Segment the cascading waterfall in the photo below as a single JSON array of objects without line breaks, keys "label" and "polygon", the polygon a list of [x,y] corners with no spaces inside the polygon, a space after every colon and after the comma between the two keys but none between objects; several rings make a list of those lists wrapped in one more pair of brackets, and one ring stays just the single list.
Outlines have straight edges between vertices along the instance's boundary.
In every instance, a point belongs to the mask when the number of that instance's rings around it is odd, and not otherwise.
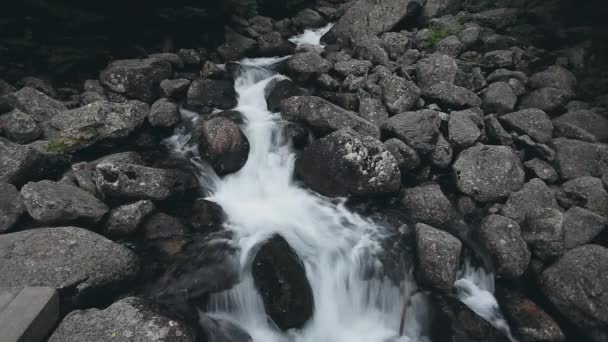
[{"label": "cascading waterfall", "polygon": [[[275,79],[285,78],[271,70],[270,66],[286,58],[252,58],[241,61],[241,73],[234,82],[239,101],[236,109],[246,118],[243,128],[251,147],[247,163],[242,169],[221,179],[207,166],[197,158],[192,159],[200,167],[202,185],[211,192],[208,199],[221,205],[228,217],[226,227],[234,233],[236,243],[240,246],[241,282],[232,289],[212,296],[210,305],[207,309],[210,315],[230,320],[244,328],[256,342],[343,342],[428,341],[430,314],[426,295],[418,290],[410,270],[398,285],[386,275],[380,257],[383,251],[380,243],[387,232],[385,228],[348,210],[342,200],[325,198],[298,185],[293,179],[295,155],[287,138],[283,134],[284,125],[279,114],[268,112],[265,96],[266,86]],[[251,271],[251,262],[257,247],[275,234],[280,234],[297,253],[304,263],[308,280],[312,289],[315,304],[313,316],[302,329],[283,332],[268,320],[261,297],[255,287]],[[489,321],[498,326],[504,323],[493,295],[493,276],[472,268],[467,264],[456,284],[461,300]],[[196,148],[189,144],[189,124],[196,120],[196,114],[183,110],[182,114],[187,124],[177,130],[174,136],[166,140],[166,144],[181,155],[196,154]],[[298,43],[319,44],[319,38],[332,26],[328,26],[293,38]],[[402,306],[405,302],[407,306],[404,336],[399,336]]]}]

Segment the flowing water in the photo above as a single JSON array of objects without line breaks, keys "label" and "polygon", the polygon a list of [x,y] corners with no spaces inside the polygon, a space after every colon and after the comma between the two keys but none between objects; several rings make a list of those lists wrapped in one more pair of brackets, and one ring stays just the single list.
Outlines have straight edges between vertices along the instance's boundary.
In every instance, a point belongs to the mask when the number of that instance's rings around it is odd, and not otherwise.
[{"label": "flowing water", "polygon": [[[202,185],[210,191],[208,199],[220,204],[228,216],[226,228],[235,233],[235,240],[240,248],[241,282],[232,289],[213,296],[208,310],[212,316],[231,320],[245,329],[256,342],[341,342],[428,341],[430,315],[426,295],[418,290],[410,270],[398,283],[388,278],[380,258],[383,251],[381,244],[382,238],[389,233],[386,228],[348,210],[342,200],[326,198],[308,190],[294,181],[293,172],[295,155],[290,143],[283,133],[284,123],[279,114],[268,112],[265,96],[267,85],[275,79],[282,79],[270,67],[286,58],[278,58],[261,58],[241,61],[241,72],[234,82],[238,98],[237,108],[245,118],[243,128],[251,147],[247,163],[240,171],[220,179],[204,163],[196,162],[200,168]],[[251,271],[251,264],[256,248],[274,234],[282,235],[302,259],[313,294],[315,306],[313,316],[302,329],[282,332],[267,317],[261,297],[255,287]],[[493,296],[493,275],[478,276],[480,271],[465,269],[457,283],[461,300],[493,323],[486,313],[499,314],[498,307]],[[190,128],[186,125],[177,130],[175,135],[166,141],[175,151],[184,155],[196,152],[194,147],[188,144]],[[295,37],[297,42],[318,44],[321,36],[329,27]],[[399,337],[402,307],[405,302],[407,306],[404,335]],[[182,111],[187,123],[196,120],[196,114]]]}]

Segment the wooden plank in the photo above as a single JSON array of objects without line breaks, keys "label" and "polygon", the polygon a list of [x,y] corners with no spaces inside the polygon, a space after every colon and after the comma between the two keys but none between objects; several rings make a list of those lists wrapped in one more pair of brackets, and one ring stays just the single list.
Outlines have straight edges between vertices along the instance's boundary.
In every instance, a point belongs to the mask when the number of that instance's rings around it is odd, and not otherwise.
[{"label": "wooden plank", "polygon": [[[4,306],[0,312],[0,334],[3,342],[40,342],[44,340],[55,326],[59,317],[59,296],[55,289],[46,287],[25,287],[18,292],[9,303]],[[2,289],[0,293],[9,293],[0,298],[10,298],[11,289]]]}]

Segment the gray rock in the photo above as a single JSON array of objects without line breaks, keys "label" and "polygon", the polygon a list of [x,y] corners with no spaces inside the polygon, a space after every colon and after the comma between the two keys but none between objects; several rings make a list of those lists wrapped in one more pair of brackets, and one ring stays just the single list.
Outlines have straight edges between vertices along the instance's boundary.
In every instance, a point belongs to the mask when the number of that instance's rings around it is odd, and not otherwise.
[{"label": "gray rock", "polygon": [[308,79],[311,75],[317,73],[317,74],[329,72],[333,64],[319,55],[313,52],[307,52],[303,53],[298,53],[292,56],[287,62],[287,72],[292,75],[297,79],[302,80]]},{"label": "gray rock", "polygon": [[340,86],[339,82],[329,75],[325,73],[318,75],[317,79],[316,80],[317,85],[322,89],[327,90],[335,90]]},{"label": "gray rock", "polygon": [[104,341],[114,340],[119,341],[146,342],[194,342],[196,335],[194,330],[180,322],[165,316],[156,308],[139,297],[128,297],[120,300],[105,309],[90,309],[73,311],[64,318],[50,338],[48,342],[69,342]]},{"label": "gray rock", "polygon": [[48,151],[63,153],[77,151],[104,140],[122,138],[126,137],[142,124],[149,113],[149,105],[138,101],[130,101],[126,103],[116,103],[104,101],[100,101],[58,114],[50,121],[49,126],[59,132],[52,140]]},{"label": "gray rock", "polygon": [[367,74],[368,70],[372,67],[372,63],[366,60],[350,59],[351,60],[336,62],[334,65],[334,70],[340,75],[344,77],[349,76],[347,75],[363,76]]},{"label": "gray rock", "polygon": [[570,124],[575,126],[593,135],[597,141],[604,142],[608,142],[608,119],[600,115],[588,110],[577,110],[575,111],[571,111],[555,119],[555,122]]},{"label": "gray rock", "polygon": [[548,183],[555,183],[559,177],[557,171],[548,163],[538,158],[534,158],[534,159],[524,162],[524,167],[532,173],[536,177]]},{"label": "gray rock", "polygon": [[529,215],[544,208],[559,208],[553,192],[541,179],[532,179],[524,185],[521,190],[511,193],[507,201],[502,209],[501,214],[514,220],[520,224],[524,222]]},{"label": "gray rock", "polygon": [[310,126],[315,133],[319,135],[324,135],[345,128],[350,128],[363,135],[368,135],[377,138],[380,136],[379,128],[370,122],[358,116],[354,113],[337,106],[321,98],[312,96],[295,96],[281,101],[280,105],[282,114],[285,119],[305,123]]},{"label": "gray rock", "polygon": [[107,206],[89,193],[77,187],[66,184],[44,180],[36,183],[30,182],[23,186],[21,193],[26,208],[31,217],[36,221],[44,224],[61,223],[65,223],[77,221],[99,222],[108,210]]},{"label": "gray rock", "polygon": [[355,40],[354,45],[354,55],[356,58],[369,61],[377,65],[388,65],[390,60],[388,54],[382,46],[383,44],[382,40],[375,36],[364,35]]},{"label": "gray rock", "polygon": [[171,80],[163,80],[160,84],[161,92],[162,96],[167,98],[176,99],[186,94],[187,91],[191,83],[191,81],[187,79],[175,79]]},{"label": "gray rock", "polygon": [[17,91],[7,95],[6,96],[7,102],[13,107],[32,116],[39,123],[49,120],[59,113],[68,109],[64,104],[51,98],[39,91],[29,87],[25,87]]},{"label": "gray rock", "polygon": [[450,143],[454,144],[457,148],[465,148],[474,144],[479,138],[481,134],[480,127],[482,124],[480,116],[475,111],[469,110],[453,112],[450,115],[448,123],[448,135]]},{"label": "gray rock", "polygon": [[0,131],[4,131],[5,136],[12,141],[21,144],[26,144],[35,140],[40,136],[42,132],[38,125],[32,116],[28,115],[17,109],[15,109],[10,112],[1,116],[0,117]]},{"label": "gray rock", "polygon": [[459,265],[462,248],[462,243],[456,238],[447,232],[439,230],[425,224],[420,223],[416,225],[416,238],[418,271],[425,282],[431,286],[443,290],[450,290],[453,286]]},{"label": "gray rock", "polygon": [[404,55],[408,49],[410,45],[410,39],[404,34],[397,32],[386,32],[380,37],[382,41],[382,45],[385,51],[387,52],[390,59],[395,60]]},{"label": "gray rock", "polygon": [[430,0],[425,3],[421,14],[423,19],[426,20],[442,16],[446,14],[454,14],[460,9],[462,2],[461,0]]},{"label": "gray rock", "polygon": [[564,111],[567,103],[572,99],[572,95],[566,91],[555,88],[541,88],[523,97],[519,104],[519,109],[524,109],[535,108],[540,109],[548,113],[559,113]]},{"label": "gray rock", "polygon": [[601,233],[608,223],[606,218],[586,209],[574,205],[565,212],[563,225],[565,246],[566,249],[570,249],[593,242],[591,241]]},{"label": "gray rock", "polygon": [[152,104],[148,118],[149,123],[154,127],[171,127],[177,124],[180,120],[179,108],[177,104],[168,100],[163,97]]},{"label": "gray rock", "polygon": [[423,223],[437,227],[447,227],[451,222],[453,218],[453,209],[451,204],[447,197],[446,197],[437,183],[428,183],[416,187],[407,189],[403,191],[401,201],[402,204],[415,220]]},{"label": "gray rock", "polygon": [[293,19],[294,25],[304,28],[317,28],[323,26],[325,23],[325,21],[321,15],[317,12],[311,9],[304,9],[297,14]]},{"label": "gray rock", "polygon": [[283,38],[283,36],[278,32],[271,32],[261,36],[257,39],[258,51],[258,55],[263,56],[279,56],[290,55],[294,53],[296,48],[295,44]]},{"label": "gray rock", "polygon": [[223,80],[204,79],[200,78],[191,83],[187,93],[187,102],[188,106],[204,111],[211,112],[211,110],[216,108],[223,109],[230,109],[236,106],[236,94],[233,85],[231,81]]},{"label": "gray rock", "polygon": [[540,143],[545,143],[551,140],[553,133],[554,126],[549,117],[546,113],[539,109],[527,109],[503,115],[498,117],[499,121],[505,125],[506,127],[514,130],[518,133],[528,135],[536,141]]},{"label": "gray rock", "polygon": [[180,49],[177,54],[181,58],[185,65],[192,66],[200,66],[201,62],[201,54],[198,50],[194,49]]},{"label": "gray rock", "polygon": [[414,82],[406,80],[400,77],[394,75],[382,79],[379,84],[382,89],[382,99],[389,112],[393,114],[397,114],[412,109],[417,102],[421,94],[421,91]]},{"label": "gray rock", "polygon": [[461,87],[445,82],[441,82],[432,86],[423,92],[423,96],[428,99],[432,103],[436,103],[446,110],[450,109],[455,110],[464,109],[481,106],[481,99],[473,92],[465,88]]},{"label": "gray rock", "polygon": [[460,32],[460,39],[464,45],[465,49],[469,49],[479,42],[481,33],[482,31],[481,27],[476,26],[472,26],[465,29]]},{"label": "gray rock", "polygon": [[111,210],[104,225],[104,232],[109,235],[114,236],[128,236],[134,234],[144,219],[154,211],[155,207],[154,203],[149,200],[143,200],[117,207]]},{"label": "gray rock", "polygon": [[484,122],[486,134],[487,137],[496,142],[503,145],[509,146],[513,144],[513,140],[511,136],[504,128],[500,123],[498,119],[491,113],[484,118]]},{"label": "gray rock", "polygon": [[6,81],[2,79],[0,79],[0,96],[4,96],[4,95],[12,93],[16,91],[16,88]]},{"label": "gray rock", "polygon": [[576,140],[559,138],[551,141],[549,146],[554,149],[556,153],[554,165],[562,178],[567,180],[580,177],[597,175],[598,171],[598,166],[599,152],[598,147],[594,144]]},{"label": "gray rock", "polygon": [[455,60],[447,55],[435,54],[418,61],[416,65],[416,76],[418,84],[422,89],[427,89],[436,84],[441,82],[454,83],[455,78],[458,71],[458,66]]},{"label": "gray rock", "polygon": [[256,46],[256,41],[252,39],[246,37],[236,32],[229,28],[226,28],[225,33],[225,43],[216,49],[218,53],[225,61],[235,61],[239,60],[244,57],[249,55],[255,50]]},{"label": "gray rock", "polygon": [[318,192],[327,195],[343,196],[354,195],[372,195],[396,192],[399,188],[401,177],[397,162],[390,152],[386,150],[380,141],[368,136],[361,135],[350,129],[343,129],[314,142],[305,149],[296,163],[296,169],[306,185]]},{"label": "gray rock", "polygon": [[94,180],[97,187],[101,193],[108,197],[114,197],[122,199],[129,199],[140,200],[144,199],[155,200],[163,200],[183,194],[185,190],[192,189],[194,185],[194,181],[191,176],[183,171],[174,169],[162,169],[147,167],[139,165],[119,162],[104,161],[96,165]]},{"label": "gray rock", "polygon": [[500,114],[512,112],[517,102],[517,97],[513,91],[512,87],[508,84],[503,82],[496,82],[489,85],[489,87],[482,93],[482,106],[485,112],[490,113],[496,113]]},{"label": "gray rock", "polygon": [[441,120],[438,112],[431,110],[422,110],[414,112],[405,112],[394,116],[385,121],[381,128],[383,137],[390,138],[396,138],[404,142],[415,149],[419,153],[423,155],[427,154],[433,150],[438,137]]},{"label": "gray rock", "polygon": [[563,67],[558,65],[554,65],[541,72],[536,73],[531,76],[528,83],[529,86],[535,89],[548,88],[555,88],[563,90],[571,94],[575,94],[577,81],[573,73]]},{"label": "gray rock", "polygon": [[100,74],[100,82],[106,87],[114,92],[125,95],[130,98],[140,100],[144,102],[151,102],[158,98],[159,92],[159,86],[162,81],[171,77],[172,69],[171,64],[165,61],[153,57],[148,59],[142,59],[118,60],[113,62],[105,69]]},{"label": "gray rock", "polygon": [[562,191],[559,195],[560,202],[569,203],[575,203],[578,205],[603,216],[608,217],[608,193],[604,188],[601,179],[593,177],[586,176],[573,179],[566,182],[562,185]]},{"label": "gray rock", "polygon": [[438,136],[437,141],[431,154],[431,160],[432,164],[440,168],[445,168],[450,165],[453,158],[453,151],[452,147],[449,142],[445,139],[441,133]]},{"label": "gray rock", "polygon": [[98,101],[107,101],[107,98],[104,93],[100,93],[89,91],[85,92],[80,95],[80,105],[84,106]]},{"label": "gray rock", "polygon": [[[266,93],[268,94],[266,99],[268,108],[270,111],[275,112],[280,111],[280,105],[281,101],[290,97],[295,96],[299,96],[306,95],[307,92],[303,89],[297,86],[295,83],[288,79],[284,79],[275,82],[271,81],[266,89]],[[326,75],[331,78],[331,77],[326,74],[322,75]]]},{"label": "gray rock", "polygon": [[479,231],[479,240],[481,245],[488,251],[496,265],[497,275],[507,278],[519,278],[526,270],[530,261],[530,252],[527,247],[526,243],[522,237],[520,226],[514,221],[506,217],[498,215],[490,215],[485,217],[481,224]]},{"label": "gray rock", "polygon": [[16,188],[11,184],[0,182],[0,193],[3,193],[0,197],[0,234],[7,232],[14,226],[26,210],[24,205],[22,196]]},{"label": "gray rock", "polygon": [[389,117],[388,113],[385,107],[381,101],[376,99],[368,98],[364,98],[360,100],[359,109],[359,116],[377,126],[381,126]]},{"label": "gray rock", "polygon": [[204,79],[209,79],[220,80],[229,78],[229,76],[226,70],[222,70],[218,65],[211,61],[206,61],[203,65],[200,76]]},{"label": "gray rock", "polygon": [[555,131],[555,135],[559,137],[570,139],[583,141],[593,143],[598,142],[595,136],[583,129],[570,123],[558,121],[553,120]]},{"label": "gray rock", "polygon": [[95,297],[113,291],[135,279],[139,270],[139,263],[136,255],[125,247],[88,230],[74,227],[60,227],[56,228],[41,228],[8,234],[0,235],[0,272],[4,275],[0,280],[0,286],[10,287],[27,286],[49,286],[62,292],[62,299],[66,305],[74,304],[81,305],[95,300]]},{"label": "gray rock", "polygon": [[562,255],[565,247],[564,228],[564,214],[556,208],[543,208],[530,213],[527,217],[527,224],[523,226],[523,238],[528,244],[534,255],[543,260],[547,261],[554,257]]},{"label": "gray rock", "polygon": [[482,59],[481,64],[487,66],[485,67],[493,69],[504,68],[509,69],[513,67],[514,61],[514,56],[513,51],[509,50],[494,50],[496,51],[491,51],[484,54]]},{"label": "gray rock", "polygon": [[487,76],[487,83],[502,82],[507,82],[511,79],[516,79],[525,84],[528,82],[528,77],[524,72],[518,71],[513,71],[506,69],[499,69],[495,70]]},{"label": "gray rock", "polygon": [[465,47],[464,45],[458,37],[454,35],[451,35],[441,40],[435,44],[434,51],[436,53],[447,55],[451,57],[456,58],[464,51]]},{"label": "gray rock", "polygon": [[242,168],[246,164],[250,149],[249,141],[238,125],[230,119],[222,117],[218,117],[200,122],[195,129],[194,140],[198,142],[198,147],[201,157],[208,161],[218,175],[223,175],[235,172]]},{"label": "gray rock", "polygon": [[328,35],[347,42],[361,37],[366,34],[375,36],[384,32],[389,31],[405,18],[408,14],[412,14],[421,5],[415,1],[409,0],[380,0],[376,3],[372,3],[368,1],[358,1],[354,3],[338,21],[328,34]]},{"label": "gray rock", "polygon": [[388,140],[383,143],[385,148],[391,153],[396,160],[402,175],[404,175],[408,172],[416,168],[420,165],[421,161],[416,151],[402,141],[394,138]]},{"label": "gray rock", "polygon": [[570,250],[555,263],[548,268],[542,273],[541,288],[543,293],[557,309],[560,313],[566,317],[579,328],[580,332],[595,342],[605,341],[608,337],[606,327],[608,323],[608,249],[597,245],[587,245]]},{"label": "gray rock", "polygon": [[499,146],[480,145],[471,147],[463,151],[458,157],[453,166],[458,188],[461,192],[482,202],[489,202],[499,200],[506,197],[513,191],[517,191],[523,187],[525,175],[521,162],[516,154],[509,147]]}]

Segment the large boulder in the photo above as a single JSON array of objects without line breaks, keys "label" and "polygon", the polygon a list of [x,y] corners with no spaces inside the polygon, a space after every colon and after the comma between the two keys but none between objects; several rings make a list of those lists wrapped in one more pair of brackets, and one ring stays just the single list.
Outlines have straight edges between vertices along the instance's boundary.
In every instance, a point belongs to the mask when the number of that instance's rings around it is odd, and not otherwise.
[{"label": "large boulder", "polygon": [[281,101],[294,96],[301,96],[306,94],[305,90],[299,87],[292,81],[288,79],[283,79],[278,81],[271,81],[267,87],[266,91],[267,95],[266,99],[268,108],[270,111],[275,112],[280,111],[280,105]]},{"label": "large boulder", "polygon": [[418,272],[426,283],[433,287],[444,290],[451,290],[456,279],[456,274],[459,267],[462,248],[462,244],[457,238],[446,232],[432,227],[425,224],[420,223],[416,225],[416,235],[417,257]]},{"label": "large boulder", "polygon": [[494,214],[485,217],[481,224],[479,231],[479,240],[481,244],[491,256],[496,266],[497,275],[508,278],[518,278],[525,272],[529,264],[531,255],[523,238],[520,227],[515,221],[503,216]]},{"label": "large boulder", "polygon": [[73,342],[106,341],[157,342],[195,342],[195,329],[194,329],[163,315],[159,309],[138,297],[127,297],[116,302],[103,310],[94,308],[90,309],[73,311],[65,317],[51,336],[48,342]]},{"label": "large boulder", "polygon": [[229,119],[222,117],[218,117],[203,121],[197,126],[195,135],[198,141],[198,147],[201,157],[209,162],[218,175],[223,175],[235,172],[242,168],[246,164],[250,148],[248,139],[236,123]]},{"label": "large boulder", "polygon": [[107,206],[88,192],[75,186],[63,183],[45,180],[35,183],[28,183],[22,187],[21,194],[28,212],[33,219],[38,222],[44,224],[79,222],[88,222],[95,223],[100,221],[101,219],[109,210]]},{"label": "large boulder", "polygon": [[0,132],[3,131],[5,136],[12,141],[21,144],[26,144],[36,140],[40,136],[42,132],[39,126],[31,115],[24,113],[17,109],[14,110],[1,116],[0,117]]},{"label": "large boulder", "polygon": [[566,317],[579,328],[581,332],[594,342],[606,341],[608,337],[608,294],[608,249],[597,245],[585,245],[569,251],[556,262],[542,273],[541,288],[543,293],[557,309],[560,313]]},{"label": "large boulder", "polygon": [[447,55],[433,54],[428,57],[419,60],[416,65],[416,74],[418,85],[423,89],[427,89],[436,84],[442,82],[453,84],[454,82],[459,68],[455,60]]},{"label": "large boulder", "polygon": [[528,182],[519,190],[510,194],[508,199],[501,211],[502,215],[506,216],[521,224],[525,221],[529,214],[531,214],[544,208],[558,208],[554,193],[541,179],[533,179]]},{"label": "large boulder", "polygon": [[46,286],[56,288],[61,294],[66,303],[79,305],[95,301],[100,296],[106,295],[135,279],[139,270],[139,263],[136,255],[125,247],[88,230],[74,227],[60,227],[56,228],[39,228],[0,236],[0,271],[3,275],[0,279],[0,286],[8,287],[31,286]]},{"label": "large boulder", "polygon": [[393,156],[396,160],[401,171],[401,174],[404,175],[408,172],[420,166],[421,162],[420,158],[415,150],[402,141],[395,138],[391,138],[383,143],[385,147]]},{"label": "large boulder", "polygon": [[551,140],[553,133],[554,126],[549,117],[546,113],[539,109],[528,109],[506,114],[498,117],[500,122],[504,124],[507,128],[515,130],[518,134],[526,134],[539,143],[545,143]]},{"label": "large boulder", "polygon": [[474,144],[478,140],[481,135],[480,125],[483,128],[482,115],[478,115],[478,112],[471,110],[465,110],[463,111],[451,112],[448,123],[448,136],[450,143],[459,148],[466,148]]},{"label": "large boulder", "polygon": [[150,103],[157,99],[160,92],[160,83],[164,80],[170,78],[172,73],[172,67],[169,62],[155,58],[142,59],[117,60],[109,64],[100,74],[100,82],[107,88],[116,93],[122,94],[130,98],[139,100]]},{"label": "large boulder", "polygon": [[180,116],[178,104],[170,101],[164,98],[161,98],[152,104],[148,118],[148,122],[154,127],[171,127],[177,124],[180,120]]},{"label": "large boulder", "polygon": [[0,193],[3,193],[0,197],[0,234],[9,231],[14,226],[25,211],[25,208],[22,197],[17,189],[11,184],[0,182]]},{"label": "large boulder", "polygon": [[312,96],[295,96],[281,101],[280,105],[282,114],[285,119],[304,123],[311,127],[312,131],[317,135],[322,136],[335,131],[346,128],[350,128],[363,135],[368,135],[372,137],[378,138],[380,134],[378,127],[353,113],[335,105],[321,98]]},{"label": "large boulder", "polygon": [[549,67],[544,71],[533,74],[529,79],[528,85],[534,89],[540,89],[550,87],[560,89],[566,91],[571,94],[575,94],[577,81],[574,74],[561,66],[555,65]]},{"label": "large boulder", "polygon": [[563,224],[563,233],[564,247],[567,249],[571,249],[592,242],[606,227],[608,223],[608,219],[591,211],[577,206],[573,206],[568,209],[564,215]]},{"label": "large boulder", "polygon": [[50,144],[47,149],[52,152],[67,153],[83,149],[103,140],[122,138],[126,137],[141,125],[149,114],[149,105],[139,101],[130,101],[126,103],[116,103],[105,101],[98,101],[79,108],[63,112],[55,116],[49,123],[49,127],[58,132],[53,136]]},{"label": "large boulder", "polygon": [[536,108],[548,113],[554,114],[563,112],[567,103],[573,98],[572,94],[564,90],[550,87],[546,87],[534,91],[524,96],[519,103],[519,109],[531,109]]},{"label": "large boulder", "polygon": [[296,167],[305,184],[320,193],[327,195],[341,196],[356,195],[375,195],[396,192],[400,185],[400,173],[397,162],[390,152],[386,150],[380,141],[368,136],[361,135],[350,129],[343,129],[316,141],[306,148],[296,163]]},{"label": "large boulder", "polygon": [[481,99],[475,93],[468,89],[445,82],[442,82],[435,84],[422,92],[424,98],[428,99],[431,103],[435,103],[447,110],[457,110],[478,107],[482,104]]},{"label": "large boulder", "polygon": [[192,82],[187,92],[187,98],[186,102],[189,107],[204,112],[211,112],[214,108],[225,109],[230,109],[237,105],[236,94],[232,82],[227,80],[219,80],[199,78]]},{"label": "large boulder", "polygon": [[250,38],[244,36],[240,34],[229,28],[226,28],[225,33],[225,43],[216,49],[218,53],[225,61],[236,61],[242,58],[251,54],[255,51],[256,45],[256,41]]},{"label": "large boulder", "polygon": [[385,121],[381,128],[383,138],[396,138],[404,142],[413,148],[422,155],[427,154],[433,150],[438,136],[441,123],[441,119],[438,112],[429,109],[412,112],[405,112],[394,116]]},{"label": "large boulder", "polygon": [[522,226],[524,240],[526,241],[534,255],[543,260],[550,260],[555,257],[563,254],[565,245],[564,214],[559,210],[555,208],[544,208],[529,214],[526,224]]},{"label": "large boulder", "polygon": [[604,187],[601,179],[587,176],[569,180],[562,185],[562,191],[558,194],[558,198],[562,204],[567,205],[575,204],[585,208],[598,214],[603,216],[608,217],[608,192]]},{"label": "large boulder", "polygon": [[566,180],[586,176],[594,176],[599,174],[598,166],[600,157],[600,150],[598,145],[578,140],[559,138],[551,141],[549,145],[555,152],[554,166],[555,166],[562,179]]},{"label": "large boulder", "polygon": [[483,91],[482,98],[482,106],[485,112],[490,113],[507,113],[513,111],[517,102],[517,97],[512,88],[508,83],[502,82],[496,82],[491,84]]},{"label": "large boulder", "polygon": [[453,168],[456,178],[458,189],[462,192],[482,202],[489,202],[499,200],[508,196],[511,192],[516,191],[522,188],[524,184],[525,173],[521,162],[516,154],[510,148],[503,146],[478,145],[467,149],[460,154],[453,165]]},{"label": "large boulder", "polygon": [[34,168],[37,168],[41,158],[39,153],[34,149],[28,146],[18,145],[0,137],[0,182],[4,182],[14,184],[19,184],[28,180],[35,172]]},{"label": "large boulder", "polygon": [[260,247],[252,263],[252,272],[255,284],[263,299],[266,312],[273,321],[283,330],[302,327],[313,314],[314,302],[312,291],[307,279],[304,264],[286,240],[280,236],[274,236]]},{"label": "large boulder", "polygon": [[365,35],[371,35],[375,36],[384,32],[389,31],[409,15],[414,14],[421,4],[412,0],[380,0],[373,2],[365,0],[358,0],[345,13],[327,35],[343,41],[347,42],[356,40]]},{"label": "large boulder", "polygon": [[21,111],[30,115],[38,122],[48,121],[60,112],[67,110],[67,107],[62,103],[49,97],[40,91],[27,87],[25,87],[20,90],[10,94],[6,95],[7,102],[13,107]]},{"label": "large boulder", "polygon": [[414,82],[405,80],[406,79],[393,75],[382,79],[379,84],[382,89],[382,99],[388,110],[391,114],[398,114],[412,109],[417,102],[422,92]]},{"label": "large boulder", "polygon": [[451,203],[442,191],[439,185],[435,183],[429,183],[404,190],[402,195],[401,202],[405,208],[412,216],[416,220],[433,226],[442,227],[446,227],[451,221],[453,217],[453,211]]},{"label": "large boulder", "polygon": [[287,62],[287,70],[288,74],[293,76],[299,80],[305,80],[314,74],[319,74],[328,72],[332,68],[332,63],[325,59],[315,52],[303,52],[294,54]]},{"label": "large boulder", "polygon": [[573,125],[591,134],[597,141],[604,142],[608,142],[608,119],[594,112],[587,110],[577,110],[575,111],[571,111],[555,119],[556,123],[568,124]]}]

